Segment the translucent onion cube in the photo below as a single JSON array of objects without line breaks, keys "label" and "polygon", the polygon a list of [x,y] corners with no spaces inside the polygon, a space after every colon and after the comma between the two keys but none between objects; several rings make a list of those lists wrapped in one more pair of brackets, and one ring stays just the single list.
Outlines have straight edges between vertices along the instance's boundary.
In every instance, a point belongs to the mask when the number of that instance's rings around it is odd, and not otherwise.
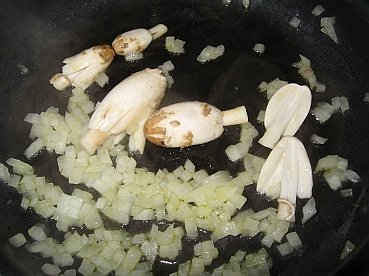
[{"label": "translucent onion cube", "polygon": [[19,233],[15,235],[10,238],[9,239],[10,244],[14,247],[16,247],[16,248],[21,246],[25,244],[26,243],[26,239],[24,235],[21,233]]}]

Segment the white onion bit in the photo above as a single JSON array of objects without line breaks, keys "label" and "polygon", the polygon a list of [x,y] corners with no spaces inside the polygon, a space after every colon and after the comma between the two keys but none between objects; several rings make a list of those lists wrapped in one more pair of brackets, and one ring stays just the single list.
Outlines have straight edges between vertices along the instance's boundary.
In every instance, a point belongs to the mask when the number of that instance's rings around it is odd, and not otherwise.
[{"label": "white onion bit", "polygon": [[320,144],[321,145],[326,143],[327,140],[328,142],[328,138],[325,138],[320,136],[316,134],[312,134],[311,138],[310,139],[312,142],[316,144]]},{"label": "white onion bit", "polygon": [[366,93],[364,96],[363,101],[365,102],[369,102],[369,93]]},{"label": "white onion bit", "polygon": [[323,6],[319,5],[317,5],[312,11],[311,13],[315,16],[320,16],[325,10]]},{"label": "white onion bit", "polygon": [[257,53],[258,54],[262,54],[265,50],[265,45],[260,43],[258,43],[253,47],[253,51]]},{"label": "white onion bit", "polygon": [[353,190],[351,189],[343,189],[345,190],[341,190],[341,196],[344,197],[352,197],[353,195]]},{"label": "white onion bit", "polygon": [[204,63],[208,61],[217,59],[218,58],[224,54],[225,48],[223,45],[218,45],[220,46],[215,47],[208,45],[203,49],[197,58],[197,61]]},{"label": "white onion bit", "polygon": [[305,223],[315,215],[317,211],[316,208],[315,200],[312,196],[312,198],[310,198],[303,208],[302,213],[303,213],[302,224],[304,224]]},{"label": "white onion bit", "polygon": [[301,20],[295,16],[295,17],[292,18],[292,19],[289,23],[292,27],[296,29],[300,26],[301,22]]},{"label": "white onion bit", "polygon": [[348,240],[345,245],[342,252],[341,252],[340,256],[340,260],[342,260],[348,256],[348,255],[352,253],[355,248],[355,246],[352,242]]}]

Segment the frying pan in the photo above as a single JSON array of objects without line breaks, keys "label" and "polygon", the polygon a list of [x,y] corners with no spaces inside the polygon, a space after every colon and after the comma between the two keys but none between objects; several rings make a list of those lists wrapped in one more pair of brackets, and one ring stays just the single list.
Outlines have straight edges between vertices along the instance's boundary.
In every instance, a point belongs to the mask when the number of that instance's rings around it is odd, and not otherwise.
[{"label": "frying pan", "polygon": [[[28,136],[30,127],[22,120],[28,112],[41,112],[51,105],[58,106],[63,114],[68,98],[68,91],[60,94],[47,81],[54,73],[59,72],[64,58],[97,44],[111,43],[115,36],[123,32],[140,27],[148,28],[162,22],[169,27],[168,35],[173,35],[187,42],[185,55],[171,56],[164,49],[164,38],[154,41],[145,52],[145,58],[138,62],[128,63],[118,56],[106,73],[111,77],[108,85],[102,89],[94,86],[89,89],[90,96],[96,100],[102,99],[107,92],[125,77],[146,67],[155,67],[170,59],[175,65],[173,76],[175,83],[168,91],[162,105],[185,100],[207,101],[223,109],[245,104],[251,121],[261,132],[263,128],[255,119],[259,110],[266,107],[266,99],[256,90],[261,81],[272,81],[275,77],[304,85],[304,83],[290,63],[298,61],[298,53],[308,57],[319,80],[327,85],[327,93],[313,94],[313,106],[320,101],[328,101],[335,96],[348,96],[351,109],[343,115],[338,113],[322,126],[310,114],[297,134],[305,145],[313,167],[318,159],[328,154],[336,154],[349,159],[349,166],[363,178],[359,184],[345,183],[345,187],[353,188],[353,197],[342,198],[339,191],[332,192],[319,175],[314,175],[313,195],[316,201],[318,214],[305,224],[301,224],[301,208],[306,201],[297,201],[297,221],[294,227],[303,241],[303,249],[282,259],[274,245],[269,251],[273,259],[272,275],[369,275],[369,227],[368,164],[369,104],[362,102],[365,93],[369,91],[369,53],[369,2],[361,0],[301,1],[293,0],[251,0],[249,11],[245,12],[240,1],[234,0],[227,8],[221,1],[171,0],[52,1],[40,0],[27,1],[15,0],[2,0],[0,4],[0,54],[1,58],[0,77],[0,142],[0,162],[12,157],[24,160],[23,151],[31,142]],[[20,208],[20,196],[13,190],[1,184],[0,236],[1,256],[0,274],[5,275],[41,275],[40,268],[43,261],[39,255],[27,253],[23,248],[15,250],[6,242],[9,237],[19,232],[25,233],[35,222],[47,223],[54,238],[61,238],[52,221],[44,221],[30,210],[25,211]],[[189,158],[194,162],[198,169],[203,168],[211,173],[225,168],[234,174],[243,169],[240,164],[231,162],[225,157],[224,150],[229,144],[237,142],[238,127],[228,127],[222,137],[208,144],[185,149],[164,149],[148,144],[144,156],[135,156],[139,165],[154,170],[165,167],[172,170]],[[260,236],[253,239],[238,237],[227,237],[215,243],[221,254],[213,263],[209,271],[226,261],[240,248],[252,253],[260,247]],[[55,155],[42,152],[30,161],[37,173],[60,185],[67,194],[71,189],[58,173]],[[319,18],[312,16],[311,11],[319,3],[327,9],[323,16],[337,16],[336,29],[339,41],[338,46],[320,31]],[[204,46],[225,44],[225,54],[218,60],[204,64],[196,63],[196,57]],[[255,185],[244,190],[248,200],[246,207],[256,211],[275,204],[255,193]],[[154,275],[166,275],[176,270],[178,262],[169,263],[157,260],[154,265]],[[181,262],[191,258],[194,242],[184,239],[183,251],[176,261]],[[343,261],[339,261],[339,255],[347,239],[357,246],[354,252]],[[330,139],[324,146],[316,146],[308,141],[313,132]],[[256,42],[266,44],[266,52],[258,57],[251,50]],[[265,157],[269,151],[254,143],[251,153]],[[288,22],[297,14],[303,23],[296,31]],[[134,224],[126,228],[133,233],[142,229],[142,225]],[[21,74],[19,64],[28,68],[28,74]],[[198,241],[208,238],[210,234],[203,232]]]}]

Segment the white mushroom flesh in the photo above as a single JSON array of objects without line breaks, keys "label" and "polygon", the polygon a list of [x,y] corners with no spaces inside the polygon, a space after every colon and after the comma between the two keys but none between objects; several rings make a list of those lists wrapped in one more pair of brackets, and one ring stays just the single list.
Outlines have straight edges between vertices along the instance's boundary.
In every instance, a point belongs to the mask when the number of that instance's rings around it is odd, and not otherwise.
[{"label": "white mushroom flesh", "polygon": [[[146,69],[133,74],[124,80],[112,89],[98,106],[91,117],[89,124],[89,130],[81,140],[82,146],[91,154],[100,146],[103,141],[101,141],[102,133],[108,133],[107,137],[119,134],[125,131],[130,125],[139,123],[143,119],[151,115],[160,103],[164,95],[166,87],[166,80],[159,69]],[[143,151],[142,142],[141,146],[137,148]]]},{"label": "white mushroom flesh", "polygon": [[270,197],[274,198],[278,198],[279,206],[278,218],[285,220],[293,221],[296,199],[296,195],[300,198],[307,198],[311,197],[313,183],[311,166],[305,149],[302,143],[295,137],[283,137],[272,151],[270,154],[261,170],[257,185],[257,191]]},{"label": "white mushroom flesh", "polygon": [[131,60],[142,58],[143,56],[139,54],[145,50],[150,44],[153,40],[158,38],[167,32],[167,28],[164,24],[159,24],[148,30],[141,28],[132,30],[124,33],[117,36],[112,43],[113,48],[117,55],[122,55]]},{"label": "white mushroom flesh", "polygon": [[281,136],[293,136],[297,131],[305,119],[309,111],[311,104],[311,90],[306,86],[302,86],[295,84],[287,84],[278,90],[273,96],[269,102],[266,109],[264,122],[266,129],[265,135],[259,139],[259,143],[266,147],[273,149],[276,143],[280,140]]},{"label": "white mushroom flesh", "polygon": [[62,73],[55,74],[50,80],[50,82],[55,88],[59,90],[63,90],[71,85],[80,88],[84,90],[88,87],[104,72],[114,59],[115,54],[113,49],[108,45],[98,45],[85,50],[78,54],[67,58],[62,62],[66,64],[62,68]]},{"label": "white mushroom flesh", "polygon": [[[194,101],[195,102],[183,102],[164,107],[152,114],[144,126],[144,132],[147,140],[157,145],[165,147],[178,147],[182,148],[209,142],[219,137],[223,133],[224,119],[225,117],[228,125],[232,125],[230,116],[235,119],[233,124],[247,123],[247,114],[245,108],[240,108],[236,110],[225,114],[217,108],[207,103]],[[243,120],[239,119],[243,116]]]}]

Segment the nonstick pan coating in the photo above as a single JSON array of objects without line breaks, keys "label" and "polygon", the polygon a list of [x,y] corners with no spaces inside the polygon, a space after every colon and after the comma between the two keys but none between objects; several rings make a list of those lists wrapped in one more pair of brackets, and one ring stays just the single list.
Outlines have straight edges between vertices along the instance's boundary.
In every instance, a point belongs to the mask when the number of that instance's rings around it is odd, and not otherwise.
[{"label": "nonstick pan coating", "polygon": [[[64,112],[68,98],[67,94],[56,91],[48,82],[49,78],[60,70],[64,58],[97,44],[111,43],[117,34],[140,27],[148,28],[162,22],[170,28],[168,33],[186,41],[186,54],[172,57],[164,49],[164,37],[156,41],[145,51],[145,58],[138,62],[128,63],[118,56],[107,72],[111,81],[102,89],[95,86],[88,90],[92,98],[99,100],[115,85],[130,74],[147,67],[156,67],[169,59],[176,65],[172,76],[175,82],[161,105],[186,100],[207,101],[223,109],[243,104],[247,107],[251,122],[262,132],[263,128],[256,120],[257,112],[266,106],[266,100],[257,90],[258,83],[276,78],[305,84],[290,64],[299,60],[298,53],[308,57],[319,80],[327,84],[327,93],[313,95],[313,106],[320,101],[328,101],[335,96],[347,96],[352,107],[344,116],[338,114],[322,126],[310,114],[297,135],[305,145],[313,167],[318,159],[328,154],[336,154],[349,159],[350,168],[358,172],[363,181],[354,185],[348,183],[344,186],[353,188],[353,198],[342,198],[339,192],[332,192],[319,175],[315,175],[313,193],[319,213],[305,225],[301,225],[301,208],[306,201],[297,201],[297,220],[294,229],[300,234],[304,249],[282,259],[274,246],[270,251],[273,259],[272,275],[292,275],[365,274],[368,270],[367,258],[369,226],[369,197],[367,192],[369,151],[369,104],[362,102],[365,93],[369,91],[369,55],[367,51],[369,42],[369,4],[364,1],[334,1],[252,0],[249,11],[245,12],[240,1],[234,1],[227,7],[220,1],[171,1],[167,0],[139,1],[41,1],[3,0],[0,4],[1,27],[0,108],[0,162],[12,157],[26,160],[22,152],[31,142],[28,136],[30,126],[22,120],[28,112],[41,112],[51,105],[57,106]],[[24,232],[35,223],[44,221],[30,210],[25,211],[20,208],[21,197],[13,190],[1,184],[0,241],[4,264],[0,269],[4,275],[37,275],[43,260],[38,254],[28,254],[24,248],[15,250],[6,242],[9,237],[19,232]],[[243,169],[241,165],[228,161],[223,151],[228,145],[237,142],[238,127],[229,127],[221,138],[211,143],[182,150],[161,148],[148,144],[144,156],[136,156],[139,165],[154,170],[165,167],[172,171],[189,157],[200,170],[201,167],[211,173],[225,168],[234,174]],[[212,269],[224,262],[240,248],[250,252],[259,249],[261,236],[253,238],[229,237],[215,243],[221,253],[219,259],[213,262]],[[39,174],[60,185],[67,194],[72,190],[58,173],[55,155],[43,152],[30,162]],[[320,31],[319,19],[310,14],[316,4],[321,4],[327,9],[323,16],[337,16],[336,28],[340,45],[336,44]],[[204,64],[196,63],[196,57],[204,46],[225,44],[225,55],[218,60]],[[248,199],[245,208],[252,208],[256,211],[275,204],[256,194],[254,185],[247,188],[244,193]],[[178,264],[157,261],[154,265],[154,275],[164,275],[176,271]],[[347,239],[357,245],[357,250],[342,263],[339,259],[339,255]],[[194,241],[183,240],[184,248],[177,261],[184,261],[191,258]],[[316,147],[308,141],[313,132],[330,138],[325,146]],[[266,44],[266,51],[261,57],[251,51],[256,42]],[[149,224],[137,223],[125,227],[133,233],[147,229]],[[251,153],[266,157],[268,151],[255,142]],[[303,21],[298,31],[291,27],[288,22],[296,15]],[[54,237],[61,237],[51,221],[46,221]],[[27,75],[20,74],[19,63],[30,69]],[[209,233],[200,234],[200,240],[208,238]]]}]

